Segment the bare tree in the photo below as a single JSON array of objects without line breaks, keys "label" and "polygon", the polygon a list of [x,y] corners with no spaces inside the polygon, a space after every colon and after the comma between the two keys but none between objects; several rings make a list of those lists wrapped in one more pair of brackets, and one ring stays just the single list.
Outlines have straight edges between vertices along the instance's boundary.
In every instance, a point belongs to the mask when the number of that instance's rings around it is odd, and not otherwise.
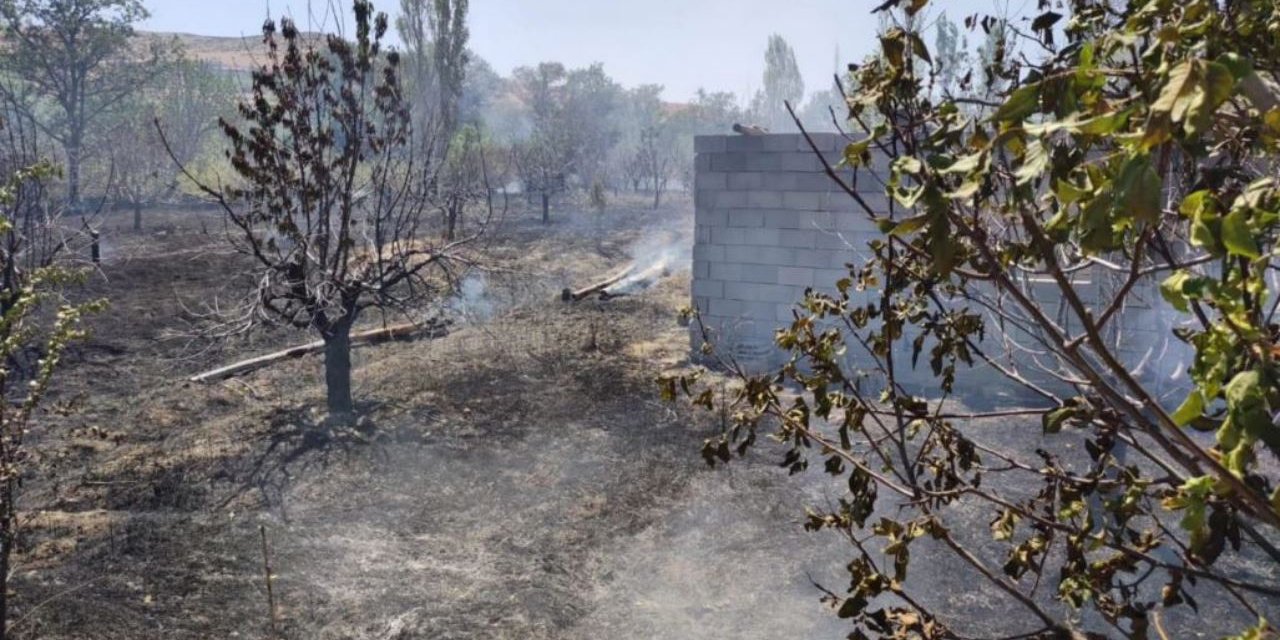
[{"label": "bare tree", "polygon": [[263,25],[268,60],[253,73],[252,95],[238,106],[242,122],[220,121],[230,146],[230,160],[242,186],[211,186],[188,174],[224,210],[238,248],[254,259],[256,284],[235,313],[218,315],[220,335],[233,335],[267,320],[317,332],[325,344],[327,406],[332,416],[349,416],[354,408],[351,386],[350,331],[365,310],[375,308],[411,315],[452,287],[451,270],[469,261],[461,251],[484,230],[456,241],[436,242],[423,231],[430,208],[430,185],[420,177],[434,173],[417,165],[409,104],[400,81],[401,56],[381,46],[389,21],[366,0],[355,0],[355,41],[329,35],[322,42],[308,41],[289,18]]}]

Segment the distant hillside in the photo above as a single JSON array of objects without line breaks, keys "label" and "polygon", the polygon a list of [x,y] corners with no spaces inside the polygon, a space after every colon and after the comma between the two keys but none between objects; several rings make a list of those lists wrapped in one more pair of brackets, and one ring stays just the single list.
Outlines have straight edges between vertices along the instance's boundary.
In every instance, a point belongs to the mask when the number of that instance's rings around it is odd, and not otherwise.
[{"label": "distant hillside", "polygon": [[[260,35],[241,37],[210,36],[182,33],[152,32],[139,31],[137,36],[148,39],[177,39],[191,58],[208,62],[229,70],[240,71],[247,71],[263,61],[266,51]],[[315,37],[321,34],[308,34]]]}]

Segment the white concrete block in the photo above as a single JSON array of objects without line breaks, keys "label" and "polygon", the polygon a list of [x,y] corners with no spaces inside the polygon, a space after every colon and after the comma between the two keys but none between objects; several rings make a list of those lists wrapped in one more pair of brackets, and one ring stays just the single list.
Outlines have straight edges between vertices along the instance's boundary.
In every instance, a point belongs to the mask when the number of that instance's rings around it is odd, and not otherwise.
[{"label": "white concrete block", "polygon": [[798,229],[800,222],[796,212],[784,210],[764,210],[762,223],[764,227],[778,229]]},{"label": "white concrete block", "polygon": [[692,264],[692,274],[695,279],[704,278],[709,278],[710,274],[710,262],[705,260],[694,260]]},{"label": "white concrete block", "polygon": [[785,246],[781,241],[781,237],[780,230],[764,228],[752,228],[750,229],[740,229],[743,233],[743,240],[742,244],[760,246]]},{"label": "white concrete block", "polygon": [[722,259],[718,261],[714,261],[710,263],[709,276],[711,279],[723,281],[743,281],[743,264],[726,262]]},{"label": "white concrete block", "polygon": [[778,272],[777,281],[779,284],[803,287],[808,287],[813,286],[815,269],[811,268],[803,267],[779,267]]},{"label": "white concrete block", "polygon": [[711,243],[717,245],[741,245],[746,244],[745,236],[747,231],[742,228],[720,227],[711,229]]},{"label": "white concrete block", "polygon": [[729,152],[741,152],[758,153],[766,151],[766,141],[769,136],[752,136],[736,135],[731,137],[726,137],[725,142],[725,149]]},{"label": "white concrete block", "polygon": [[747,192],[747,199],[746,206],[758,209],[776,209],[782,206],[784,194],[774,191],[762,191],[758,190]]},{"label": "white concrete block", "polygon": [[695,279],[692,284],[692,292],[695,297],[720,298],[725,297],[725,283],[722,281],[702,278],[700,279]]},{"label": "white concrete block", "polygon": [[699,157],[709,157],[709,163],[708,169],[712,171],[729,172],[740,172],[748,169],[748,162],[752,155],[748,154],[740,154],[718,153]]},{"label": "white concrete block", "polygon": [[713,194],[714,207],[721,209],[731,209],[744,207],[747,203],[747,193],[739,191],[710,191],[709,194]]},{"label": "white concrete block", "polygon": [[806,191],[794,191],[782,193],[782,208],[795,211],[823,211],[827,198],[825,193]]},{"label": "white concrete block", "polygon": [[739,280],[743,282],[767,284],[775,284],[777,281],[779,267],[775,265],[743,264],[741,267]]},{"label": "white concrete block", "polygon": [[740,172],[736,173],[728,174],[727,189],[734,190],[747,191],[760,189],[764,187],[764,181],[766,174],[758,172]]},{"label": "white concrete block", "polygon": [[721,172],[697,172],[695,179],[695,188],[698,191],[713,190],[727,190],[730,174]]},{"label": "white concrete block", "polygon": [[710,207],[703,207],[699,206],[695,211],[695,224],[711,227],[724,226],[728,224],[728,212]]},{"label": "white concrete block", "polygon": [[700,135],[694,137],[694,147],[695,153],[722,152],[726,149],[726,140],[728,136],[724,135]]},{"label": "white concrete block", "polygon": [[725,249],[723,246],[695,244],[693,251],[693,259],[696,261],[705,261],[714,264],[725,262]]},{"label": "white concrete block", "polygon": [[727,225],[731,227],[759,227],[763,226],[763,215],[760,209],[739,209],[728,212]]},{"label": "white concrete block", "polygon": [[781,266],[790,266],[794,261],[797,250],[777,247],[734,246],[726,247],[725,254],[728,261],[746,264],[759,264]]},{"label": "white concrete block", "polygon": [[779,230],[778,246],[799,249],[811,249],[816,247],[816,236],[818,232],[814,230]]}]

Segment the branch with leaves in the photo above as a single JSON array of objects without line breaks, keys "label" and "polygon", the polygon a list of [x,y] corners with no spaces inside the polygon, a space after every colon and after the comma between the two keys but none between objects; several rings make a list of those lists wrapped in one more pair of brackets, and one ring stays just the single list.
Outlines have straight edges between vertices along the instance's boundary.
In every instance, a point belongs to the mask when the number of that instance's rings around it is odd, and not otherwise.
[{"label": "branch with leaves", "polygon": [[[857,92],[847,96],[850,122],[871,123],[828,173],[883,231],[834,289],[810,291],[776,341],[790,356],[788,363],[764,376],[721,362],[737,386],[720,400],[702,372],[662,379],[666,397],[687,396],[704,409],[731,406],[734,419],[703,451],[714,464],[748,452],[766,428],[785,448],[784,466],[800,472],[814,456],[849,488],[836,508],[810,512],[808,528],[835,531],[852,542],[848,589],[826,597],[855,628],[852,638],[971,638],[957,616],[906,588],[913,541],[931,537],[1027,615],[1008,630],[1027,638],[1142,637],[1159,632],[1160,611],[1195,604],[1209,586],[1222,592],[1244,638],[1274,638],[1280,532],[1280,383],[1276,264],[1280,231],[1280,186],[1275,157],[1280,145],[1280,113],[1269,86],[1280,47],[1280,9],[1270,1],[1134,0],[1119,4],[1074,0],[1067,15],[1047,10],[1011,42],[1037,40],[1031,54],[1003,50],[974,71],[1001,82],[994,97],[933,96],[929,50],[916,26],[929,1],[889,2],[878,54],[855,69]],[[1165,336],[1194,354],[1179,396],[1171,403],[1160,390],[1172,385],[1125,354],[1122,316],[1143,291],[1158,290],[1168,313],[1184,321]],[[951,408],[958,378],[975,365],[1026,391],[1027,405],[961,413]],[[1039,416],[1044,440],[1014,448],[992,434],[1013,415]],[[983,548],[953,515],[957,506],[988,511],[1000,557]],[[844,177],[850,168],[883,184],[891,206],[876,211]],[[929,390],[910,385],[910,371],[922,355],[935,382]],[[1050,580],[1052,597],[1068,607],[1066,616],[1039,588]],[[1007,24],[996,18],[966,21],[968,25]]]}]

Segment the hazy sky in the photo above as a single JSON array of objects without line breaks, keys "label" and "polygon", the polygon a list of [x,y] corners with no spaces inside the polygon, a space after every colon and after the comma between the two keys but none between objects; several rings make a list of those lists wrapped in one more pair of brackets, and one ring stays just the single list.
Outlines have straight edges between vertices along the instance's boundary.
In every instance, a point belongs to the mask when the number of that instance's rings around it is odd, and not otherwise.
[{"label": "hazy sky", "polygon": [[[505,76],[515,67],[552,59],[574,67],[601,61],[609,74],[627,86],[645,83],[663,83],[669,100],[684,100],[699,87],[736,92],[741,98],[759,87],[766,41],[770,33],[781,33],[794,48],[809,91],[828,87],[839,49],[841,65],[869,52],[878,20],[868,12],[878,3],[870,0],[471,0],[471,47]],[[301,23],[307,14],[307,0],[145,0],[153,15],[142,28],[212,35],[256,35],[269,6],[276,16],[290,10]],[[966,13],[995,11],[1017,13],[1035,5],[1035,0],[944,0],[933,4],[945,8],[956,22]],[[399,0],[374,0],[379,10],[393,11]],[[318,10],[326,5],[326,0],[313,0]],[[341,2],[348,13],[350,2]]]}]

